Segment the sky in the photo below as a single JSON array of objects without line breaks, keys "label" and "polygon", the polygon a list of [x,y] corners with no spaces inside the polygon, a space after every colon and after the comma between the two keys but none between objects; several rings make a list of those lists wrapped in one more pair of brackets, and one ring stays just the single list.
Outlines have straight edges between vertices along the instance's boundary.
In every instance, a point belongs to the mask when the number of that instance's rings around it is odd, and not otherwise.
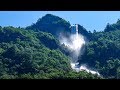
[{"label": "sky", "polygon": [[83,26],[83,27],[87,29],[87,31],[93,31],[95,29],[97,31],[103,31],[105,28],[107,24],[108,23],[112,24],[117,22],[118,19],[120,19],[120,11],[0,11],[0,26],[12,26],[16,27],[20,26],[21,27],[25,27],[31,25],[32,23],[36,23],[37,20],[42,17],[46,14],[52,14],[60,17],[71,23],[71,25],[74,24],[79,24]]}]

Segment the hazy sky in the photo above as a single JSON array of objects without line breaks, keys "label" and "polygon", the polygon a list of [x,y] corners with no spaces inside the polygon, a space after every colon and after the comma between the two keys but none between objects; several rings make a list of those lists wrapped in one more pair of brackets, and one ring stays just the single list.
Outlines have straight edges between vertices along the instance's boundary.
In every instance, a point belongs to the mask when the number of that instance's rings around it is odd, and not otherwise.
[{"label": "hazy sky", "polygon": [[40,18],[46,14],[51,14],[59,16],[68,21],[72,24],[79,24],[83,26],[88,30],[93,31],[94,29],[98,31],[103,30],[104,30],[105,27],[107,23],[110,23],[111,24],[116,22],[118,18],[119,20],[120,18],[120,11],[0,11],[0,26],[10,26],[8,25],[17,27],[19,26],[23,27],[33,24],[31,23],[35,23],[38,19],[39,18]]}]

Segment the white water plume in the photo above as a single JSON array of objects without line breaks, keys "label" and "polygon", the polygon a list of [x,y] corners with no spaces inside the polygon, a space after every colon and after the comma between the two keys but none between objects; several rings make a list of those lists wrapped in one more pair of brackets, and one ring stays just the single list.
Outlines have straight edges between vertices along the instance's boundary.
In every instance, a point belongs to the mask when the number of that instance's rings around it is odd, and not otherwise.
[{"label": "white water plume", "polygon": [[82,66],[77,65],[80,63],[71,63],[71,68],[77,72],[81,71],[85,71],[84,70],[89,73],[96,74],[100,76],[99,72],[89,69],[88,69],[86,65],[80,65]]},{"label": "white water plume", "polygon": [[71,34],[69,38],[67,37],[65,37],[61,34],[59,39],[60,43],[65,45],[65,47],[66,45],[68,49],[71,54],[71,68],[77,72],[84,70],[88,72],[89,73],[100,75],[97,71],[95,71],[88,69],[85,65],[81,65],[80,67],[78,60],[78,56],[79,58],[84,52],[84,45],[85,45],[87,41],[86,41],[84,36],[80,34],[78,34],[78,28],[76,28],[76,33],[75,34]]},{"label": "white water plume", "polygon": [[76,63],[78,60],[78,56],[82,54],[82,51],[80,51],[83,46],[84,44],[85,46],[85,41],[83,36],[79,34],[74,34],[69,37],[71,38],[67,38],[62,36],[60,40],[61,44],[65,44],[63,45],[67,46],[71,53],[72,59],[72,61],[70,62]]},{"label": "white water plume", "polygon": [[96,74],[100,76],[99,72],[92,70],[88,69],[86,65],[81,65],[79,69],[80,71],[84,70],[88,72],[89,73]]}]

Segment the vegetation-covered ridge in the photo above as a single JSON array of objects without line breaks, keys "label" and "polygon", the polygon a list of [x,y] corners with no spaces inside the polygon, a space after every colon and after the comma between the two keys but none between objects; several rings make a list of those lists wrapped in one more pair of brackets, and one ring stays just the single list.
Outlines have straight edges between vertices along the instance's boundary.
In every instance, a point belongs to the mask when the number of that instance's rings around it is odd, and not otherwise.
[{"label": "vegetation-covered ridge", "polygon": [[104,31],[99,32],[93,31],[95,32],[91,33],[91,40],[88,45],[87,44],[86,50],[80,61],[80,63],[86,63],[90,66],[92,66],[92,67],[97,69],[100,73],[101,74],[105,77],[108,78],[116,78],[116,79],[120,78],[120,52],[119,54],[120,50],[120,20],[118,19],[119,20],[115,23],[110,25],[110,24],[107,25]]},{"label": "vegetation-covered ridge", "polygon": [[15,28],[11,26],[7,27],[0,27],[0,79],[16,79],[20,78],[29,79],[72,79],[95,78],[101,78],[96,75],[93,75],[84,71],[77,73],[72,70],[70,66],[70,58],[63,53],[64,50],[62,50],[58,40],[52,35],[52,34],[40,31],[38,32],[34,32],[34,30],[28,30],[18,27],[20,28]]},{"label": "vegetation-covered ridge", "polygon": [[67,21],[57,16],[51,14],[47,14],[41,18],[38,19],[36,23],[34,23],[30,26],[26,27],[26,29],[31,29],[35,31],[42,31],[50,33],[54,35],[54,36],[58,36],[61,32],[64,33],[69,33],[70,31],[70,22]]},{"label": "vegetation-covered ridge", "polygon": [[[35,23],[25,28],[19,28],[21,27],[16,28],[11,26],[7,27],[0,27],[0,75],[0,79],[14,79],[18,78],[35,79],[101,79],[101,77],[92,74],[85,71],[75,72],[71,69],[70,64],[70,57],[69,52],[64,45],[60,45],[58,38],[57,38],[60,32],[61,32],[67,36],[70,32],[70,23],[67,21],[57,16],[51,15],[52,14],[47,14],[41,18]],[[85,52],[81,57],[80,55],[79,60],[80,64],[86,64],[92,68],[97,70],[104,78],[111,78],[120,79],[120,26],[120,21],[119,19],[116,23],[112,24],[107,24],[106,28],[102,31],[98,32],[94,31],[93,33],[87,31],[83,26],[79,26],[79,33],[83,35],[87,38],[89,42],[85,47]]]}]

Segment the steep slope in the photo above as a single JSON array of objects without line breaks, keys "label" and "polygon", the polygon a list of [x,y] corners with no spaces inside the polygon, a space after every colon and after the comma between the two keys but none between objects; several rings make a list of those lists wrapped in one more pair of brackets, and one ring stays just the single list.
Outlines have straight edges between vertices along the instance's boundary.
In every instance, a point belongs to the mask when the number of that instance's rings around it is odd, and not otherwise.
[{"label": "steep slope", "polygon": [[106,31],[100,32],[96,32],[92,33],[92,39],[89,43],[86,48],[86,50],[84,54],[80,60],[81,63],[87,63],[88,65],[94,67],[92,68],[97,68],[97,69],[104,77],[109,78],[120,78],[120,52],[119,54],[120,50],[120,28],[119,30],[120,24],[118,26],[118,21],[117,23],[112,25],[114,25],[114,28],[108,28],[104,30]]},{"label": "steep slope", "polygon": [[26,29],[31,29],[35,31],[42,31],[50,33],[54,35],[54,36],[58,36],[59,34],[59,33],[63,32],[64,34],[70,32],[70,23],[63,19],[57,16],[50,14],[46,14],[46,15],[39,19],[38,20],[37,22],[30,26],[26,27]]},{"label": "steep slope", "polygon": [[78,24],[78,33],[84,36],[84,38],[85,36],[87,40],[88,38],[88,41],[91,36],[91,34],[82,26]]},{"label": "steep slope", "polygon": [[104,30],[106,32],[118,30],[120,30],[120,20],[118,18],[118,21],[116,23],[112,24],[109,24],[109,22]]},{"label": "steep slope", "polygon": [[35,32],[32,30],[26,30],[22,28],[6,27],[2,28],[1,26],[0,31],[0,36],[1,34],[0,41],[0,79],[14,79],[18,78],[33,79],[54,79],[58,78],[69,79],[90,78],[101,78],[96,75],[93,75],[84,71],[83,71],[79,73],[73,72],[70,66],[69,57],[60,51],[59,41],[57,39],[56,40],[52,34],[43,32]]},{"label": "steep slope", "polygon": [[[70,67],[68,57],[65,56],[61,51],[57,49],[56,39],[55,41],[54,38],[54,37],[46,33],[41,32],[37,33],[35,33],[32,31],[28,31],[23,29],[10,27],[3,27],[5,28],[1,28],[0,33],[1,37],[0,38],[0,63],[4,66],[0,69],[7,69],[5,70],[1,70],[1,76],[2,75],[4,75],[3,71],[4,72],[7,74],[19,74],[32,73],[51,72],[55,70],[66,71],[70,70]],[[51,44],[54,46],[52,47],[47,45],[45,44]],[[47,40],[47,43],[42,40]],[[54,50],[51,49],[55,48],[54,49]],[[54,47],[55,45],[56,47]]]}]

